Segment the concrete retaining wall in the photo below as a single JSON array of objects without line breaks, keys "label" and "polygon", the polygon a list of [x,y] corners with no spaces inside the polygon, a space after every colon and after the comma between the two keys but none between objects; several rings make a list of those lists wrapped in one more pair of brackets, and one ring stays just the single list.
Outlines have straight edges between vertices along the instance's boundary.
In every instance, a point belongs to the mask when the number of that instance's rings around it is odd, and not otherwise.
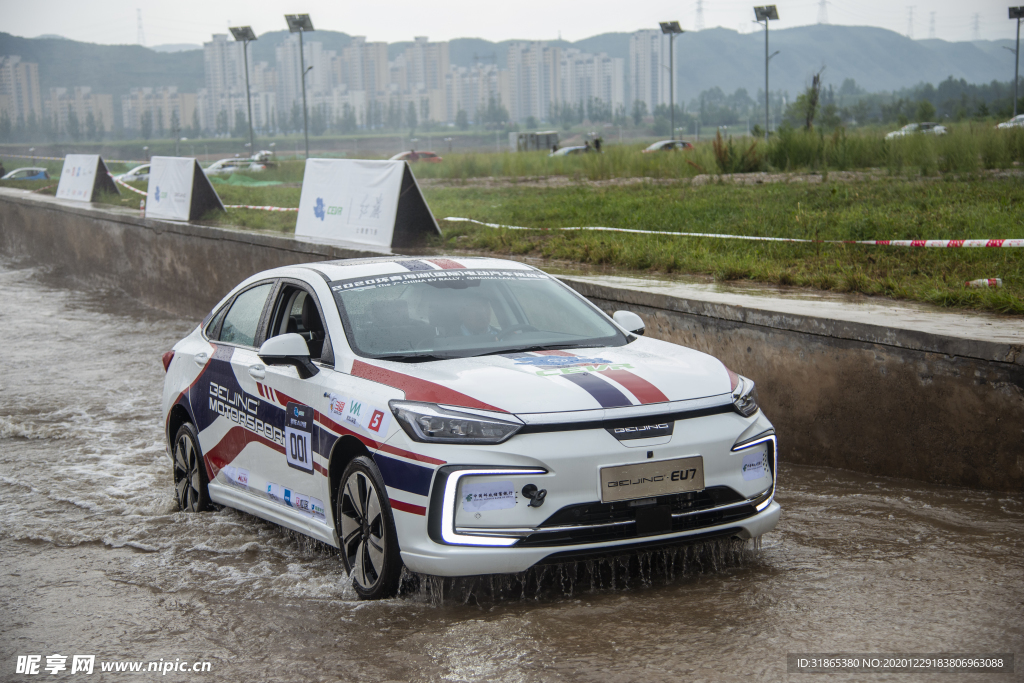
[{"label": "concrete retaining wall", "polygon": [[[998,343],[804,315],[786,314],[744,306],[718,304],[621,287],[608,286],[577,278],[562,279],[606,310],[630,309],[646,320],[648,335],[693,347],[719,357],[734,370],[756,380],[761,403],[779,431],[782,462],[821,465],[937,483],[1010,491],[1024,491],[1024,344]],[[84,280],[115,286],[149,304],[183,315],[202,316],[232,287],[253,272],[281,265],[329,259],[369,256],[371,252],[301,242],[290,238],[144,219],[131,212],[0,191],[0,254],[49,264]]]}]

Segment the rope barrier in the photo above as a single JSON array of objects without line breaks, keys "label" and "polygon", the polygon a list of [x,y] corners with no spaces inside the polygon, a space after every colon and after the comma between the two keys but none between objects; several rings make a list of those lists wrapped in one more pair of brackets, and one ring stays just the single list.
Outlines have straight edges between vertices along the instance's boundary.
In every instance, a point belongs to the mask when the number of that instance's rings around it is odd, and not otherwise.
[{"label": "rope barrier", "polygon": [[566,231],[601,231],[670,236],[713,238],[758,241],[835,244],[854,244],[878,246],[891,246],[937,248],[1024,248],[1024,239],[980,239],[946,240],[817,240],[810,239],[705,233],[679,232],[600,227],[532,228],[489,223],[467,218],[449,217],[443,220],[454,222],[468,222],[492,228],[517,230]]}]

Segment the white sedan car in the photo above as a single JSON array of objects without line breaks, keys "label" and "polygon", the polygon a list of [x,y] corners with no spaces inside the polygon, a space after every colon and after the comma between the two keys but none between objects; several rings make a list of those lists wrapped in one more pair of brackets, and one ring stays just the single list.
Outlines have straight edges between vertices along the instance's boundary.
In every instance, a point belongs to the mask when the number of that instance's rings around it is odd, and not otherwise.
[{"label": "white sedan car", "polygon": [[123,182],[139,182],[148,181],[150,170],[150,164],[146,164],[135,167],[123,174],[115,176],[115,180],[119,180]]},{"label": "white sedan car", "polygon": [[778,456],[774,429],[757,405],[753,382],[730,371],[717,359],[691,349],[645,337],[641,318],[623,310],[610,317],[561,282],[528,265],[489,258],[386,257],[282,267],[256,274],[234,288],[193,332],[166,353],[163,408],[177,500],[183,511],[199,512],[215,503],[237,508],[336,546],[360,596],[371,599],[395,594],[403,565],[423,574],[450,576],[521,572],[534,565],[718,538],[755,539],[776,526],[781,509],[774,499]]},{"label": "white sedan car", "polygon": [[892,139],[915,134],[920,134],[943,135],[949,131],[940,124],[929,122],[923,122],[921,123],[910,123],[897,130],[889,133],[884,137],[887,139]]},{"label": "white sedan car", "polygon": [[999,123],[996,127],[999,129],[1005,129],[1019,127],[1024,127],[1024,114],[1020,114],[1012,118],[1007,121]]}]

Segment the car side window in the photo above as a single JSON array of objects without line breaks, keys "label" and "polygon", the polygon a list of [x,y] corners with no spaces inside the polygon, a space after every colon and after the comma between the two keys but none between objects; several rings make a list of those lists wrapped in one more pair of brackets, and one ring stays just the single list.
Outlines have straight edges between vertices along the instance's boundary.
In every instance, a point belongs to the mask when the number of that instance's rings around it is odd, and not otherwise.
[{"label": "car side window", "polygon": [[264,306],[272,288],[273,283],[266,283],[251,288],[238,295],[233,302],[224,319],[220,334],[220,341],[245,346],[255,346],[255,340]]},{"label": "car side window", "polygon": [[271,321],[268,338],[288,333],[297,333],[305,339],[312,359],[333,365],[333,353],[326,332],[326,328],[316,301],[306,289],[292,285],[285,285],[278,295],[274,316]]},{"label": "car side window", "polygon": [[229,307],[225,305],[214,315],[204,329],[205,336],[209,339],[216,339],[221,322],[223,320]]}]

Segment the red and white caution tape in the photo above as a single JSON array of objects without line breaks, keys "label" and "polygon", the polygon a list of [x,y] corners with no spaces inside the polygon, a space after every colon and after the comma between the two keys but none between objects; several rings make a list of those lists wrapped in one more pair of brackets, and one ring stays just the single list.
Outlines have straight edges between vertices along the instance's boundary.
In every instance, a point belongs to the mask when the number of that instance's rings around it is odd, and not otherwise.
[{"label": "red and white caution tape", "polygon": [[147,193],[131,186],[130,185],[115,177],[111,173],[111,178],[117,183],[137,194],[144,196],[147,196]]},{"label": "red and white caution tape", "polygon": [[600,227],[531,228],[482,222],[473,219],[457,217],[448,217],[443,220],[454,222],[468,222],[492,228],[499,228],[515,230],[568,231],[601,231],[656,235],[730,239],[757,241],[810,243],[843,244],[855,244],[881,246],[896,246],[938,248],[975,248],[979,247],[1000,248],[1024,248],[1024,239],[975,239],[953,240],[820,240],[793,238],[685,232],[663,231]]},{"label": "red and white caution tape", "polygon": [[298,207],[292,208],[285,207],[265,206],[241,205],[225,205],[225,209],[248,209],[281,212],[299,211]]}]

